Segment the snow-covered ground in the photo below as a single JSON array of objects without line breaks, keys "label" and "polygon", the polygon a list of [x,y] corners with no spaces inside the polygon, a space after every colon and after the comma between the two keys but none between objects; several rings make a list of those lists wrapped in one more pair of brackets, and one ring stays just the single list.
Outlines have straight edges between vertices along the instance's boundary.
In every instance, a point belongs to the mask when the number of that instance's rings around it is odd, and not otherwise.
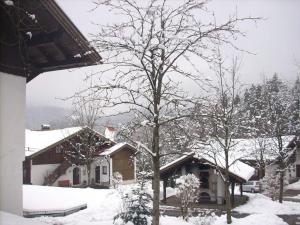
[{"label": "snow-covered ground", "polygon": [[[93,225],[97,224],[106,225],[113,225],[113,218],[120,210],[121,202],[120,195],[117,190],[111,189],[95,189],[87,188],[83,189],[75,188],[67,188],[49,187],[29,185],[24,185],[24,205],[26,208],[39,209],[38,203],[41,203],[40,207],[45,208],[66,207],[66,204],[87,202],[88,207],[86,209],[64,217],[42,217],[27,219],[9,214],[5,213],[0,213],[0,224],[11,225],[32,225],[43,224],[70,225]],[[272,201],[268,198],[260,194],[249,194],[250,199],[248,203],[235,209],[235,211],[253,214],[243,218],[237,219],[233,218],[233,225],[243,225],[241,224],[254,225],[268,224],[277,225],[287,225],[280,217],[275,214],[299,214],[300,210],[300,203],[288,202],[281,204]],[[205,225],[226,225],[226,216],[206,218],[202,217],[193,217],[188,222],[184,221],[180,218],[165,216],[161,216],[161,225],[202,225],[204,219],[212,221],[209,223],[205,223]],[[132,188],[132,185],[127,185],[122,187],[124,191]]]},{"label": "snow-covered ground", "polygon": [[0,212],[0,224],[3,225],[48,225],[38,221],[34,221],[31,219],[26,218],[18,216],[8,213],[1,211]]},{"label": "snow-covered ground", "polygon": [[241,213],[260,214],[274,214],[279,215],[288,214],[300,214],[300,203],[293,202],[287,201],[283,201],[283,203],[279,203],[278,201],[273,201],[269,198],[261,194],[249,194],[251,193],[247,194],[249,196],[249,200],[246,205],[241,205],[233,210]]},{"label": "snow-covered ground", "polygon": [[288,185],[287,186],[286,185],[284,189],[287,190],[287,189],[294,190],[300,190],[300,180],[296,182]]},{"label": "snow-covered ground", "polygon": [[23,209],[27,211],[39,211],[64,210],[68,209],[85,204],[86,202],[85,197],[80,193],[82,193],[81,189],[71,189],[72,191],[68,188],[64,188],[43,186],[27,185],[23,185]]}]

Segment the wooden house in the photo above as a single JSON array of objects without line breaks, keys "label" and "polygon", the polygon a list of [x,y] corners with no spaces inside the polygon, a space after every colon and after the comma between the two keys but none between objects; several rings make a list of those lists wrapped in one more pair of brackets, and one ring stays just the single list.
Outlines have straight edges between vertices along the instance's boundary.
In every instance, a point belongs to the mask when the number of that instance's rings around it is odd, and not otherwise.
[{"label": "wooden house", "polygon": [[136,178],[135,171],[135,157],[136,149],[127,143],[117,143],[106,138],[97,132],[87,127],[73,127],[64,129],[54,130],[36,131],[26,130],[26,143],[25,152],[26,158],[23,164],[23,182],[26,184],[64,186],[85,186],[88,180],[87,167],[79,163],[73,164],[66,156],[66,151],[81,145],[82,139],[79,139],[87,132],[91,132],[97,139],[97,143],[101,143],[94,152],[93,161],[91,164],[90,173],[91,182],[93,186],[108,187],[112,185],[113,173],[118,172],[122,175],[124,183],[134,182]]},{"label": "wooden house", "polygon": [[[198,178],[200,182],[200,194],[198,198],[198,203],[206,203],[225,204],[225,192],[224,171],[224,167],[215,164],[213,160],[208,157],[200,156],[193,152],[185,154],[181,157],[166,165],[160,168],[160,176],[163,183],[163,201],[167,203],[167,199],[166,186],[174,186],[177,178],[178,178],[182,175],[190,174],[195,174]],[[240,161],[236,161],[230,168],[229,170],[232,196],[234,196],[234,192],[236,184],[240,184],[241,195],[242,193],[242,183],[246,182],[252,176],[254,172],[254,168]]]}]

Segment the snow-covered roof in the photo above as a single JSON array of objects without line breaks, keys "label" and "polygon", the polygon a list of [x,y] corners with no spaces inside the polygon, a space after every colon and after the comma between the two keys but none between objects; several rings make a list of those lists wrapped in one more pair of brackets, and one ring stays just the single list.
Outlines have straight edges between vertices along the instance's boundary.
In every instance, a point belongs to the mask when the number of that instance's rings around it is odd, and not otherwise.
[{"label": "snow-covered roof", "polygon": [[[210,155],[206,154],[201,154],[193,152],[189,152],[191,153],[187,153],[183,156],[165,165],[160,168],[160,171],[162,171],[177,164],[186,160],[191,157],[200,160],[204,160],[208,162],[210,164],[215,166],[217,165],[220,169],[224,169],[225,167],[224,161],[219,156],[215,161]],[[230,173],[241,178],[245,180],[249,180],[255,172],[254,168],[238,160],[234,160],[234,161],[229,160],[231,165],[230,164],[229,171]]]},{"label": "snow-covered roof", "polygon": [[25,134],[25,156],[30,156],[37,152],[50,146],[66,138],[71,135],[76,134],[74,133],[78,132],[84,128],[82,127],[71,127],[69,128],[53,130],[39,131],[34,131],[26,129]]},{"label": "snow-covered roof", "polygon": [[190,153],[183,153],[184,155],[177,159],[161,167],[160,168],[161,171],[173,165],[181,162],[182,161],[183,161],[192,156],[196,153],[193,152],[188,152]]},{"label": "snow-covered roof", "polygon": [[125,145],[132,147],[130,148],[135,148],[129,145],[129,144],[125,142],[120,142],[122,143],[118,143],[111,147],[107,149],[99,155],[104,156],[111,155],[118,151],[125,146],[127,146]]},{"label": "snow-covered roof", "polygon": [[[254,138],[250,139],[232,139],[230,145],[229,157],[231,161],[238,159],[254,160],[260,157],[260,149],[264,147],[264,155],[265,159],[270,160],[274,160],[277,156],[278,148],[277,143],[275,138]],[[211,153],[212,152],[222,152],[220,145],[216,140],[212,139],[204,143],[199,143],[193,144],[192,149],[197,152]],[[294,140],[295,136],[291,135],[282,137],[283,141],[283,148],[287,148],[289,146],[290,142]]]},{"label": "snow-covered roof", "polygon": [[[229,172],[247,181],[248,180],[253,176],[255,172],[255,168],[254,168],[243,162],[239,160],[233,160],[231,159],[233,158],[229,159],[229,163],[230,167],[229,168]],[[212,158],[208,155],[203,155],[197,154],[194,158],[203,159],[209,162],[214,165],[218,165],[221,169],[225,169],[225,162],[223,158],[224,157],[217,157],[216,160]]]}]

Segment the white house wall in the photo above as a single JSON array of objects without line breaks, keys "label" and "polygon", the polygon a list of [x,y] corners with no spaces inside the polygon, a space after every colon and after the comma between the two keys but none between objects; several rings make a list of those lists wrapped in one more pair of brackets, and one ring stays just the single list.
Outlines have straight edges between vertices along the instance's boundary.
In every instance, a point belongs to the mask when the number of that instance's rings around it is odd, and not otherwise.
[{"label": "white house wall", "polygon": [[225,185],[223,180],[221,176],[219,174],[217,177],[217,198],[218,196],[217,203],[219,204],[223,204],[223,199],[225,196]]},{"label": "white house wall", "polygon": [[[95,182],[95,170],[96,166],[100,165],[100,182],[101,182],[105,183],[110,181],[109,176],[110,172],[109,171],[109,163],[106,159],[102,158],[103,159],[99,159],[92,163],[91,168],[91,177],[90,175],[91,181],[94,180]],[[67,180],[69,180],[71,186],[73,186],[73,170],[75,166],[71,166],[71,167],[67,169],[65,174],[61,175],[53,185],[54,186],[58,186],[58,181]],[[80,180],[80,184],[78,185],[82,185],[88,181],[88,176],[87,171],[85,166],[79,166],[80,170],[79,174]],[[102,167],[103,166],[107,166],[107,174],[103,174]]]},{"label": "white house wall", "polygon": [[59,165],[60,164],[47,164],[43,165],[32,165],[31,168],[31,183],[35,185],[43,185],[45,177],[54,171]]},{"label": "white house wall", "polygon": [[[70,182],[70,185],[73,186],[73,169],[77,166],[71,166],[66,170],[65,174],[61,175],[53,185],[54,186],[58,186],[58,181],[67,180],[71,181]],[[80,172],[79,171],[79,176],[80,184],[78,185],[82,185],[85,182],[87,182],[87,175],[86,168],[83,166],[79,166]]]},{"label": "white house wall", "polygon": [[[110,158],[107,159],[103,157],[100,157],[99,159],[94,162],[93,163],[91,167],[92,169],[92,176],[95,180],[96,176],[95,175],[95,170],[96,166],[100,166],[100,181],[101,183],[105,183],[110,181],[110,171],[112,171],[109,164],[110,160]],[[107,168],[107,174],[103,174],[103,166],[106,166]]]},{"label": "white house wall", "polygon": [[25,157],[24,153],[25,143],[25,121],[26,89],[26,80],[25,78],[12,75],[6,73],[0,72],[0,210],[19,215],[22,215],[23,208],[22,203],[22,162]]}]

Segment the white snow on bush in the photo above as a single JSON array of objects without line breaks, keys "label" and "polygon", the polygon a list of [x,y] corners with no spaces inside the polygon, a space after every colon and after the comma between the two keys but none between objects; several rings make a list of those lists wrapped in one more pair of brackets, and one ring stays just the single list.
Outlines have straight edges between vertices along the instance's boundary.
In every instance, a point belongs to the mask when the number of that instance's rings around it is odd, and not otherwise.
[{"label": "white snow on bush", "polygon": [[236,211],[241,213],[245,213],[270,214],[275,214],[279,215],[288,214],[299,214],[300,210],[300,203],[285,201],[284,200],[282,204],[277,201],[273,201],[268,197],[265,196],[261,194],[248,194],[249,196],[249,201],[244,205],[238,207],[234,209]]},{"label": "white snow on bush", "polygon": [[[267,214],[269,215],[261,214],[252,214],[254,215],[250,215],[244,218],[236,219],[237,218],[232,218],[232,224],[230,225],[288,225],[288,224],[284,222],[281,218],[275,215],[273,215]],[[220,217],[212,224],[210,225],[227,225],[226,220],[226,215],[224,215]]]}]

